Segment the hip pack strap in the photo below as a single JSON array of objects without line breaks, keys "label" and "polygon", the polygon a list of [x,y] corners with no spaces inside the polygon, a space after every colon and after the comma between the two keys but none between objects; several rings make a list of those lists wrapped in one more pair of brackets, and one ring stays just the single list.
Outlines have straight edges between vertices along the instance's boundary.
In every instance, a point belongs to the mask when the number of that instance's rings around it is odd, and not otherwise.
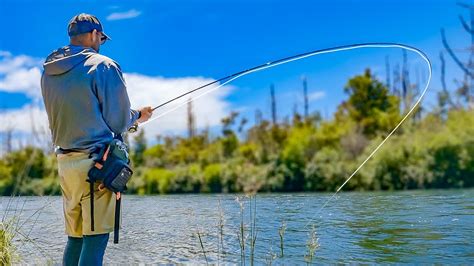
[{"label": "hip pack strap", "polygon": [[117,244],[119,241],[119,237],[120,219],[121,201],[121,193],[117,191],[116,196],[115,214],[114,229],[114,244]]},{"label": "hip pack strap", "polygon": [[94,182],[91,180],[87,181],[90,183],[90,203],[91,227],[91,231],[94,231]]}]

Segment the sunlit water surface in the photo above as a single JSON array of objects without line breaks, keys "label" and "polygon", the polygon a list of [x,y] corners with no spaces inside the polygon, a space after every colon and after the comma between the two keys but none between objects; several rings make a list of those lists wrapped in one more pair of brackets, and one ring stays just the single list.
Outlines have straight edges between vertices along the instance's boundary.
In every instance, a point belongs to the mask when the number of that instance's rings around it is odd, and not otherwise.
[{"label": "sunlit water surface", "polygon": [[[332,263],[341,262],[383,263],[474,263],[474,190],[434,190],[427,191],[339,193],[316,217],[316,212],[331,195],[311,193],[299,194],[258,194],[256,201],[256,234],[254,262],[260,264],[306,264],[311,227],[314,223],[320,247],[316,251],[312,262]],[[123,205],[122,227],[119,244],[113,244],[111,237],[106,253],[105,263],[207,263],[239,263],[243,260],[250,263],[250,229],[249,224],[250,208],[248,198],[243,199],[243,220],[245,228],[245,257],[241,257],[241,248],[238,235],[241,221],[240,206],[236,199],[237,195],[209,195],[124,196]],[[67,239],[63,232],[62,201],[60,197],[21,197],[14,200],[2,196],[0,208],[6,218],[19,217],[20,235],[16,235],[14,243],[21,258],[21,263],[60,263],[64,246]],[[286,227],[283,237],[283,256],[281,256],[279,229],[283,223]],[[219,233],[219,220],[224,222],[223,234]],[[205,254],[198,238],[198,231],[203,243]],[[219,212],[219,201],[222,208]]]}]

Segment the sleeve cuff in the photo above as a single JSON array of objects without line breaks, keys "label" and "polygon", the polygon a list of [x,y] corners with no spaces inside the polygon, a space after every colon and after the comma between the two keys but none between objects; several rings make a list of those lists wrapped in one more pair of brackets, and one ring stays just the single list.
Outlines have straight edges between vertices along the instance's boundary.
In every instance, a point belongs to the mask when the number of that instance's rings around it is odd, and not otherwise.
[{"label": "sleeve cuff", "polygon": [[141,113],[140,111],[131,109],[132,121],[132,125],[141,117]]}]

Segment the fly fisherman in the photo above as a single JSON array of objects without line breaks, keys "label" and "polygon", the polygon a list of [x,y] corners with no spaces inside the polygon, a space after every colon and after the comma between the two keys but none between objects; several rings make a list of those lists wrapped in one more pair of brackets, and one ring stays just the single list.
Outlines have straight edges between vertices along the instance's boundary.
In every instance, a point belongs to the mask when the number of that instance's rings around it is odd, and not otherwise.
[{"label": "fly fisherman", "polygon": [[[131,109],[125,83],[119,65],[111,59],[98,53],[100,46],[110,39],[104,32],[100,21],[94,16],[87,14],[79,14],[71,19],[68,26],[68,34],[70,38],[70,44],[52,52],[45,61],[41,84],[42,92],[58,162],[58,170],[63,198],[63,208],[65,220],[65,229],[68,239],[63,258],[63,265],[101,265],[109,237],[114,228],[115,195],[107,189],[99,189],[99,183],[87,182],[88,172],[94,164],[94,152],[102,148],[133,125],[147,121],[152,115],[151,107],[145,107],[139,110]],[[94,214],[91,219],[90,188],[93,187]],[[92,232],[91,225],[96,226]]]}]

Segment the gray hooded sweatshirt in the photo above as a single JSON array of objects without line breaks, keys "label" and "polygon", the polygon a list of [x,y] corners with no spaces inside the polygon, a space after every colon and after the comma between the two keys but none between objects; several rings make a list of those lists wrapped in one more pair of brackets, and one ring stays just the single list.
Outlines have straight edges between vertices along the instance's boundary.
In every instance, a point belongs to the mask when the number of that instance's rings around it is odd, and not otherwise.
[{"label": "gray hooded sweatshirt", "polygon": [[126,131],[138,118],[139,112],[131,109],[125,83],[119,65],[108,57],[98,54],[93,49],[80,46],[69,45],[52,52],[47,58],[44,64],[44,70],[41,81],[42,93],[52,135],[53,143],[56,147],[56,153],[61,153],[65,150],[75,150],[89,153],[109,142],[116,136]]}]

